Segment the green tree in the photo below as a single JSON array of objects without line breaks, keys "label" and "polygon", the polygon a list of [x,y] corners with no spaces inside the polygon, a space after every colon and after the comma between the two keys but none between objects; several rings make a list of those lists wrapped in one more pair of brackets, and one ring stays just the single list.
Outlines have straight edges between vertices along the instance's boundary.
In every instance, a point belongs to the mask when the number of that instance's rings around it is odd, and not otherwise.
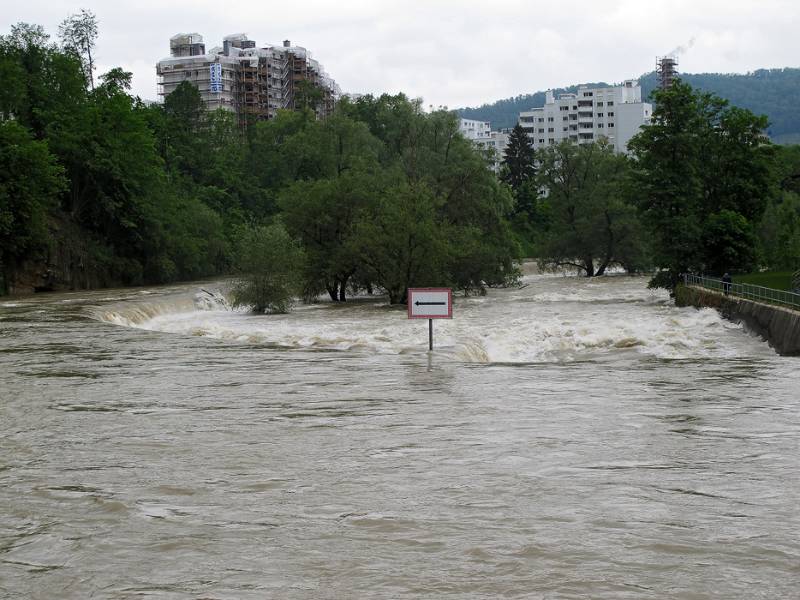
[{"label": "green tree", "polygon": [[13,277],[13,270],[17,262],[32,250],[47,242],[47,213],[57,205],[57,198],[64,185],[63,171],[57,164],[45,142],[34,140],[28,131],[13,121],[0,121],[0,278],[0,292]]},{"label": "green tree", "polygon": [[616,154],[608,144],[586,144],[578,145],[565,141],[558,145],[545,148],[537,154],[540,165],[537,185],[546,191],[550,214],[549,227],[540,243],[540,263],[544,268],[575,267],[584,272],[586,276],[602,275],[611,266],[618,264],[634,270],[644,262],[639,226],[634,207],[628,200],[629,165],[625,156]]},{"label": "green tree", "polygon": [[[297,139],[306,145],[308,154],[314,156],[322,149],[322,154],[315,162],[317,166],[317,178],[306,178],[289,185],[282,194],[280,202],[286,224],[291,234],[301,240],[309,260],[306,275],[306,296],[314,296],[321,291],[327,291],[333,301],[345,301],[348,284],[361,272],[362,259],[354,249],[353,239],[355,225],[374,201],[382,186],[377,157],[380,145],[363,123],[359,123],[340,113],[336,113],[324,122],[310,125]],[[294,151],[300,152],[300,145],[290,144]]]},{"label": "green tree", "polygon": [[510,185],[515,194],[519,194],[525,185],[532,180],[536,173],[534,148],[527,134],[520,124],[516,124],[512,130],[503,157],[503,169],[500,177]]},{"label": "green tree", "polygon": [[92,55],[98,35],[98,21],[94,13],[86,9],[81,9],[79,13],[71,15],[62,22],[59,27],[59,33],[64,49],[73,53],[80,58],[85,79],[89,83],[92,90],[94,89],[94,78],[93,74],[95,69],[94,59]]},{"label": "green tree", "polygon": [[290,309],[294,299],[302,290],[301,275],[304,259],[302,249],[291,237],[281,223],[274,223],[268,226],[257,226],[246,229],[239,239],[236,266],[240,275],[233,288],[233,302],[235,306],[249,306],[255,312],[285,313]]},{"label": "green tree", "polygon": [[372,212],[358,223],[354,243],[356,249],[363,258],[368,278],[388,292],[390,304],[406,303],[408,287],[439,286],[450,282],[448,271],[451,255],[451,249],[442,226],[437,222],[436,215],[441,206],[441,201],[425,186],[411,186],[404,184],[387,188]]},{"label": "green tree", "polygon": [[758,227],[758,233],[763,263],[767,268],[775,270],[794,270],[800,268],[800,194],[785,191],[778,197],[771,200]]},{"label": "green tree", "polygon": [[747,269],[753,266],[753,252],[743,244],[723,245],[739,234],[752,241],[752,223],[758,222],[768,199],[773,194],[770,171],[771,149],[762,134],[767,125],[766,117],[757,117],[748,111],[728,106],[725,101],[714,95],[695,91],[687,84],[678,81],[668,90],[655,92],[656,107],[651,122],[629,143],[635,162],[636,181],[640,191],[639,208],[653,246],[655,264],[664,271],[650,284],[672,288],[676,284],[680,273]]}]

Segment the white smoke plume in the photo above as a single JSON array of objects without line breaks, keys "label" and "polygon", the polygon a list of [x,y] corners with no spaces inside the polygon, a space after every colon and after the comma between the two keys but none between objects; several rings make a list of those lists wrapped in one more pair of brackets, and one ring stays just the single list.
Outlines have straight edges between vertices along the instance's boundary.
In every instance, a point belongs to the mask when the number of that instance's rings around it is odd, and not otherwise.
[{"label": "white smoke plume", "polygon": [[695,37],[692,37],[686,45],[680,45],[675,48],[669,52],[666,56],[672,57],[676,57],[685,53],[694,46],[696,39]]}]

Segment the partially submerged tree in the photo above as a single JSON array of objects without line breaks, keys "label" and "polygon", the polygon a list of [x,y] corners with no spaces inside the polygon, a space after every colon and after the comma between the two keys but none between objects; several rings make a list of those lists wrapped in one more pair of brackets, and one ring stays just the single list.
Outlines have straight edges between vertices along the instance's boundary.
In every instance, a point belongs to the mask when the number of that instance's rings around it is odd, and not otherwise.
[{"label": "partially submerged tree", "polygon": [[608,144],[576,144],[566,141],[558,145],[545,148],[537,154],[540,164],[537,182],[547,195],[546,199],[549,209],[549,226],[540,243],[540,265],[544,268],[572,267],[582,271],[587,277],[603,275],[610,266],[619,265],[632,270],[644,263],[644,253],[635,208],[628,199],[629,164],[625,156],[614,153]]},{"label": "partially submerged tree", "polygon": [[303,253],[298,243],[290,237],[283,225],[278,222],[268,226],[256,226],[247,228],[239,239],[236,266],[240,274],[233,288],[233,305],[238,306],[248,306],[255,312],[284,313],[288,311],[301,291],[301,274],[304,258]]}]

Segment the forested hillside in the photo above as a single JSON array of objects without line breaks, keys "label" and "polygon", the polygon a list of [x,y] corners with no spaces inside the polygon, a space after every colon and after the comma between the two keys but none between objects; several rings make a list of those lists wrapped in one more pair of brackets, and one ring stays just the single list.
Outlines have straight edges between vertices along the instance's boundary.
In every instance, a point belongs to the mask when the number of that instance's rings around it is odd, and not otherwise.
[{"label": "forested hillside", "polygon": [[[713,73],[691,74],[681,74],[682,79],[696,89],[714,93],[736,106],[749,109],[756,114],[766,115],[770,123],[768,132],[772,139],[779,143],[800,143],[800,112],[797,108],[800,91],[800,67],[779,69],[762,69],[746,74],[717,74]],[[491,121],[493,128],[511,127],[516,123],[518,112],[543,105],[545,96],[544,91],[501,100],[475,108],[464,108],[456,111],[465,118]],[[656,85],[656,74],[652,72],[640,77],[644,97],[648,97]],[[555,89],[555,93],[575,92],[576,86]],[[605,85],[601,83],[588,83],[580,85]]]},{"label": "forested hillside", "polygon": [[207,112],[197,88],[185,81],[160,104],[147,105],[130,93],[131,74],[117,68],[95,77],[90,51],[98,31],[95,16],[85,11],[67,20],[59,32],[77,29],[84,33],[75,43],[63,34],[55,44],[40,26],[20,23],[0,38],[0,69],[5,83],[0,92],[0,294],[158,283],[232,274],[253,284],[236,297],[249,306],[280,311],[297,295],[312,298],[327,291],[332,300],[343,301],[352,289],[383,290],[393,303],[404,301],[407,288],[445,284],[467,292],[514,280],[519,249],[507,220],[514,206],[509,191],[498,181],[477,149],[459,134],[457,120],[450,111],[427,112],[402,94],[340,101],[333,116],[317,121],[311,94],[297,111],[281,111],[275,119],[247,124],[228,111]]}]

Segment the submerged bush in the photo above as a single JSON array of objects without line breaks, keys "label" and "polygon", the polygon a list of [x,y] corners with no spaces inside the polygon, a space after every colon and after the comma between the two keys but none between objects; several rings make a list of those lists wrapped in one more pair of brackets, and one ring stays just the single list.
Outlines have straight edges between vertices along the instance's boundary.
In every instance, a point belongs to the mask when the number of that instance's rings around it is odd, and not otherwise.
[{"label": "submerged bush", "polygon": [[290,309],[295,297],[301,292],[301,277],[304,255],[296,241],[291,238],[281,223],[277,223],[267,226],[257,226],[246,229],[239,239],[236,265],[240,275],[233,288],[232,294],[234,306],[250,306],[254,312],[285,313]]}]

